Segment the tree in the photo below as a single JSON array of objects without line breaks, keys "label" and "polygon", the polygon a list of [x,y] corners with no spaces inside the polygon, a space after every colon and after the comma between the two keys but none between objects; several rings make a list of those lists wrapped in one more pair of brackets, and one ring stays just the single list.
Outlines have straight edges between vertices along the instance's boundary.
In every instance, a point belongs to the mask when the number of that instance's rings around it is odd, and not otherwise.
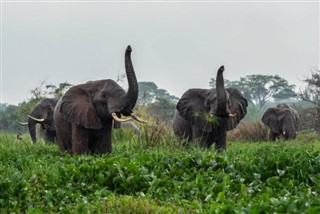
[{"label": "tree", "polygon": [[50,84],[51,85],[46,85],[46,89],[49,90],[47,89],[51,90],[47,93],[53,96],[54,98],[58,99],[63,96],[63,95],[66,91],[68,89],[73,85],[67,82],[62,82],[64,83],[61,83],[57,86]]},{"label": "tree", "polygon": [[[313,120],[314,128],[316,131],[320,133],[320,70],[317,68],[313,68],[311,71],[311,77],[307,77],[302,81],[307,84],[305,88],[301,89],[300,90],[297,96],[299,98],[306,102],[310,103],[312,105],[308,110],[308,111],[311,116],[306,120]],[[304,121],[301,122],[304,123]]]},{"label": "tree", "polygon": [[150,103],[147,107],[147,111],[152,115],[159,118],[161,120],[165,122],[168,122],[172,120],[174,114],[176,103],[172,101],[166,97],[156,97],[156,101],[152,103]]},{"label": "tree", "polygon": [[[17,123],[16,124],[16,120],[19,120],[19,113],[18,115],[19,110],[17,106],[11,105],[5,105],[6,107],[0,109],[0,131],[3,132],[12,133],[16,132],[20,132],[24,129]],[[3,105],[2,103],[1,105]]]},{"label": "tree", "polygon": [[[295,85],[289,85],[286,80],[277,75],[248,75],[243,77],[238,81],[233,81],[225,80],[225,87],[233,87],[239,89],[247,99],[249,103],[256,105],[260,109],[262,109],[268,101],[273,100],[271,99],[277,100],[290,98],[296,96],[296,93],[294,91]],[[215,87],[215,80],[213,77],[209,83],[210,87]]]},{"label": "tree", "polygon": [[309,78],[304,79],[303,82],[307,83],[307,85],[304,89],[300,89],[299,93],[298,94],[298,98],[310,103],[319,108],[320,108],[320,70],[316,68],[313,68],[311,72],[311,77]]},{"label": "tree", "polygon": [[167,99],[173,102],[177,102],[178,98],[173,95],[171,95],[164,89],[159,89],[157,85],[153,82],[138,82],[139,91],[138,100],[138,104],[145,106],[153,102],[155,102],[158,97],[162,97]]}]

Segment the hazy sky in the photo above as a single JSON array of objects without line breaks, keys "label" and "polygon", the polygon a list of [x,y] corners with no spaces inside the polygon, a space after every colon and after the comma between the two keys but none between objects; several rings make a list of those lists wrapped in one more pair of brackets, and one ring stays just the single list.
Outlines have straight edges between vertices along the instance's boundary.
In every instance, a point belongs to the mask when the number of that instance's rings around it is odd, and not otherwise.
[{"label": "hazy sky", "polygon": [[[225,79],[238,80],[242,77],[252,74],[278,75],[288,80],[289,84],[303,85],[302,79],[310,74],[310,68],[319,66],[319,3],[315,1],[301,2],[268,1],[260,2],[241,1],[215,2],[189,2],[185,1],[170,3],[164,1],[152,2],[135,1],[115,2],[106,1],[86,2],[25,1],[3,0],[1,6],[1,103],[17,104],[31,97],[30,90],[35,88],[44,80],[49,84],[58,84],[65,81],[76,85],[91,80],[112,78],[116,79],[118,74],[124,73],[124,53],[126,46],[130,44],[133,50],[132,57],[138,81],[153,81],[160,87],[179,97],[189,88],[208,88],[210,79],[215,76],[220,65],[225,65]],[[127,82],[120,83],[126,88]]]}]

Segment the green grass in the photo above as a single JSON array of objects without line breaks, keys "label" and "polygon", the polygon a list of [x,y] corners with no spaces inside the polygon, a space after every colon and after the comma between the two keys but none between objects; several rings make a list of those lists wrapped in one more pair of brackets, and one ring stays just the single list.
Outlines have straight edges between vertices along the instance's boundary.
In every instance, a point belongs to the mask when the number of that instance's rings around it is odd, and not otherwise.
[{"label": "green grass", "polygon": [[0,213],[320,213],[320,142],[302,143],[296,141],[280,142],[246,143],[234,142],[228,143],[227,151],[222,154],[216,154],[213,148],[206,150],[191,146],[187,149],[173,137],[169,135],[152,137],[145,135],[138,137],[120,130],[114,133],[113,153],[108,155],[71,155],[59,152],[57,146],[43,143],[33,144],[25,134],[22,141],[17,139],[14,135],[0,135]]}]

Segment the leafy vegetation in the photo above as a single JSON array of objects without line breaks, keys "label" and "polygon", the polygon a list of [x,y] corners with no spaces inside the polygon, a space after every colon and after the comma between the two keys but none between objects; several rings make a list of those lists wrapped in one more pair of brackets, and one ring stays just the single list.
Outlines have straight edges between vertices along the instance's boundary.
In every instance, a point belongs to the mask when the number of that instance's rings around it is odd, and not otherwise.
[{"label": "leafy vegetation", "polygon": [[[225,80],[226,87],[233,87],[239,89],[243,94],[246,98],[250,104],[254,104],[256,106],[260,109],[263,109],[267,103],[272,100],[279,100],[291,98],[296,96],[296,93],[294,91],[295,85],[289,85],[288,81],[284,79],[277,75],[248,75],[244,77],[241,77],[239,81],[233,81]],[[215,88],[215,79],[211,77],[211,81],[209,82],[209,86]]]},{"label": "leafy vegetation", "polygon": [[136,136],[126,130],[114,130],[113,153],[106,155],[71,155],[59,152],[56,145],[40,143],[32,144],[27,135],[22,136],[22,140],[18,140],[15,136],[1,134],[0,139],[0,213],[165,213],[308,213],[318,213],[320,209],[320,174],[320,142],[309,136],[310,142],[302,143],[295,141],[270,143],[270,142],[251,143],[229,142],[227,151],[220,155],[216,153],[213,148],[205,150],[192,146],[186,148],[170,134],[162,135],[152,139],[149,133],[144,133],[140,136]]}]

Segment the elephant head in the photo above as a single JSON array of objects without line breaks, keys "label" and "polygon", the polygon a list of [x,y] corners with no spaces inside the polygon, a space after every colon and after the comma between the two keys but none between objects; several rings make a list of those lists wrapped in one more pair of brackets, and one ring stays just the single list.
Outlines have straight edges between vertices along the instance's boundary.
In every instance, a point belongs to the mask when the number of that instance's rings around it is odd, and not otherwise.
[{"label": "elephant head", "polygon": [[[140,122],[144,122],[133,113],[133,109],[136,103],[138,96],[138,86],[136,77],[131,60],[131,54],[132,50],[130,46],[128,46],[125,52],[125,65],[128,84],[128,90],[127,92],[114,81],[109,79],[90,81],[84,84],[74,86],[68,90],[59,102],[55,111],[55,118],[57,118],[58,124],[56,124],[57,130],[58,140],[62,146],[59,147],[63,150],[72,150],[72,153],[82,153],[88,150],[99,153],[111,152],[111,133],[113,120],[120,122],[124,122],[132,119],[132,118]],[[57,126],[64,127],[64,124],[69,124],[73,127],[70,131],[62,130]],[[70,142],[85,135],[88,139],[83,142]],[[123,116],[129,116],[129,118],[120,118]],[[92,148],[86,144],[93,144]]]},{"label": "elephant head", "polygon": [[[238,89],[232,88],[225,88],[223,76],[224,66],[221,66],[217,72],[216,85],[216,89],[190,89],[183,94],[177,105],[173,123],[174,130],[176,135],[184,137],[190,140],[199,137],[207,136],[205,141],[204,146],[209,147],[215,140],[216,146],[221,143],[224,148],[225,146],[225,138],[226,132],[235,128],[242,118],[246,115],[247,101]],[[218,136],[223,132],[223,136]],[[222,143],[218,138],[222,139]]]},{"label": "elephant head", "polygon": [[268,108],[263,115],[261,119],[264,124],[266,125],[270,128],[269,137],[270,140],[274,140],[281,135],[282,135],[287,139],[292,139],[296,138],[297,132],[299,128],[300,124],[300,118],[296,110],[295,110],[284,103],[280,104],[278,104],[276,108]]},{"label": "elephant head", "polygon": [[56,99],[47,98],[42,100],[38,103],[37,104],[32,112],[28,116],[28,122],[22,122],[16,121],[21,125],[28,126],[29,131],[31,139],[35,143],[37,139],[36,138],[36,124],[40,124],[41,128],[40,131],[45,139],[46,140],[50,142],[54,142],[54,138],[56,137],[55,128],[53,118],[53,112],[55,107],[57,103]]}]

